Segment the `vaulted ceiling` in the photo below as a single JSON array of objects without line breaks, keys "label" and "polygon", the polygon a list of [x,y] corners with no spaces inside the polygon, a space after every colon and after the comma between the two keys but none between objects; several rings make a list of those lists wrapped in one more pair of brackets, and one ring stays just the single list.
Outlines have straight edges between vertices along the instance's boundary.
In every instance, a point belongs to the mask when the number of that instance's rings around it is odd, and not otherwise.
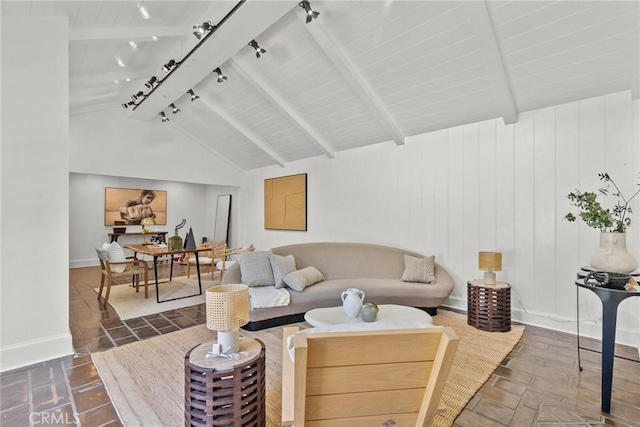
[{"label": "vaulted ceiling", "polygon": [[[639,97],[640,32],[640,3],[636,1],[413,1],[391,0],[361,1],[311,1],[311,7],[321,15],[305,24],[306,13],[297,1],[2,1],[2,14],[36,16],[66,15],[70,23],[70,115],[116,108],[129,120],[153,120],[157,126],[170,126],[207,147],[245,171],[317,156],[333,157],[339,151],[387,141],[404,144],[407,137],[462,124],[500,117],[507,123],[516,123],[519,113],[628,89],[635,100]],[[203,42],[194,37],[192,26],[207,21],[220,25]],[[146,95],[136,107],[122,108],[138,90]],[[254,39],[268,52],[258,59],[248,42]],[[160,68],[172,58],[182,63],[168,75]],[[165,80],[152,91],[144,85],[153,75]],[[214,68],[219,67],[229,79],[218,84]],[[201,98],[192,102],[185,92],[190,88]],[[162,110],[171,121],[162,124],[159,114]],[[174,115],[168,107],[173,102],[181,111]]]}]

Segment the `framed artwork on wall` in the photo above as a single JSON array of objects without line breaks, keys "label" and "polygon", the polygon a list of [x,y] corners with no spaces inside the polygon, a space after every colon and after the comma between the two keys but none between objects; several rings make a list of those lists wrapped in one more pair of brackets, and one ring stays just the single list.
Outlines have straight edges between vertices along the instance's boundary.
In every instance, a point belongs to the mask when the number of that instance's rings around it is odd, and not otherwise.
[{"label": "framed artwork on wall", "polygon": [[126,225],[140,225],[143,218],[150,218],[154,219],[156,224],[162,225],[166,225],[167,217],[167,192],[163,190],[130,189],[122,188],[115,188],[105,187],[105,226],[114,225],[116,221],[124,221]]},{"label": "framed artwork on wall", "polygon": [[274,178],[264,180],[264,229],[307,231],[307,173]]}]

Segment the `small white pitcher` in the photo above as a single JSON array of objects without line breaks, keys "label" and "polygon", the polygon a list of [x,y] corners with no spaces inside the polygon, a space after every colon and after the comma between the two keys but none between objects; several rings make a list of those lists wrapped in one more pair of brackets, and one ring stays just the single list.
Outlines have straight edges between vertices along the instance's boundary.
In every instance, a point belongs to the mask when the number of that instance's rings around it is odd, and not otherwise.
[{"label": "small white pitcher", "polygon": [[343,309],[347,316],[352,317],[358,317],[362,308],[365,295],[363,291],[355,288],[350,288],[343,292],[342,292],[341,296],[343,303]]}]

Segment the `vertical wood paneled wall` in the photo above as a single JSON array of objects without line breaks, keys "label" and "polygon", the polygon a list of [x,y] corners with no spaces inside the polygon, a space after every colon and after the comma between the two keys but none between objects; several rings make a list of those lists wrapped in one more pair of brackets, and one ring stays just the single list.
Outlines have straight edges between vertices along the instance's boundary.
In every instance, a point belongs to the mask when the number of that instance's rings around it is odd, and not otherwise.
[{"label": "vertical wood paneled wall", "polygon": [[[240,243],[254,243],[259,250],[290,243],[314,241],[355,241],[391,245],[434,256],[455,277],[456,287],[448,302],[450,306],[466,309],[466,280],[483,276],[477,268],[477,253],[483,249],[503,252],[503,270],[497,278],[512,284],[513,318],[524,322],[575,333],[576,309],[575,273],[599,248],[599,232],[580,223],[569,223],[563,218],[571,207],[565,195],[577,188],[594,191],[600,186],[598,172],[608,171],[626,195],[636,190],[640,172],[639,102],[631,100],[630,91],[610,95],[521,114],[516,124],[505,126],[500,118],[408,138],[407,145],[398,146],[390,142],[338,153],[335,159],[317,158],[293,163],[284,168],[267,168],[247,173],[240,194]],[[308,232],[295,232],[263,230],[263,179],[303,172],[308,173]],[[618,341],[635,346],[640,345],[640,298],[625,300],[619,311]],[[579,293],[582,331],[592,336],[600,337],[601,306],[598,299],[587,290]],[[632,226],[627,237],[627,247],[640,260],[640,200],[635,199]]]}]

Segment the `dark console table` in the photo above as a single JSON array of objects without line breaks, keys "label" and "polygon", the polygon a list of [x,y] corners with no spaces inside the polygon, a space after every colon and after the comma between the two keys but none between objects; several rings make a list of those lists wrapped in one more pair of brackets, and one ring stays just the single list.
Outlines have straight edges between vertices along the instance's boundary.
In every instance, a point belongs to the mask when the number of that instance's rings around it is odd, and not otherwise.
[{"label": "dark console table", "polygon": [[[636,286],[634,289],[626,290],[620,290],[584,284],[584,278],[589,269],[584,269],[578,273],[578,278],[575,282],[576,288],[577,314],[577,332],[578,360],[579,370],[582,371],[580,359],[580,349],[591,350],[580,346],[580,329],[579,331],[580,319],[578,293],[580,288],[588,289],[596,294],[601,301],[603,310],[602,329],[601,390],[601,410],[606,413],[610,413],[614,358],[615,356],[615,339],[618,307],[621,302],[627,298],[640,296],[640,287]],[[637,279],[638,275],[634,273],[634,277]]]},{"label": "dark console table", "polygon": [[168,232],[166,231],[151,231],[146,233],[138,232],[129,232],[115,233],[117,232],[107,233],[110,238],[110,242],[117,242],[119,236],[141,236],[144,234],[152,236],[161,236],[161,242],[165,242],[165,237]]}]

